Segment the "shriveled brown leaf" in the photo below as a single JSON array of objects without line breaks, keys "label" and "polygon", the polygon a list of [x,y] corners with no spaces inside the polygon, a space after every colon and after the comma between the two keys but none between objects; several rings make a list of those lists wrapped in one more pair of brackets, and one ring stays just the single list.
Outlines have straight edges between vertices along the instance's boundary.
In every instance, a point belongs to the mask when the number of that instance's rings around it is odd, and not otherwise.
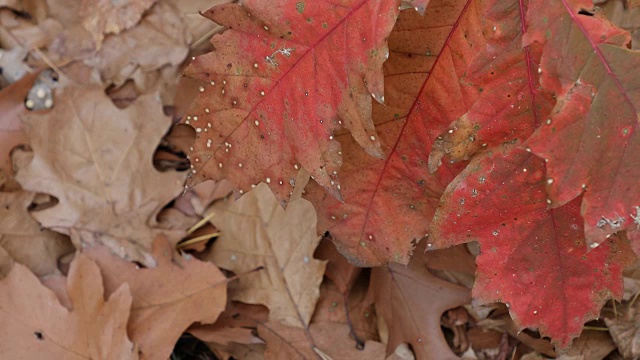
[{"label": "shriveled brown leaf", "polygon": [[35,194],[23,191],[8,193],[0,192],[0,245],[12,259],[24,265],[37,276],[41,276],[58,274],[57,261],[60,256],[74,251],[74,247],[66,236],[44,229],[32,218],[27,209],[31,204]]},{"label": "shriveled brown leaf", "polygon": [[328,322],[314,323],[310,326],[308,335],[301,329],[294,327],[290,327],[277,323],[270,322],[258,326],[258,333],[265,340],[267,347],[265,353],[265,359],[320,359],[324,354],[328,355],[323,359],[342,360],[362,359],[375,360],[385,360],[385,348],[383,343],[372,341],[367,341],[362,350],[358,349],[355,341],[349,335],[349,327],[346,325]]},{"label": "shriveled brown leaf", "polygon": [[103,273],[106,294],[114,292],[123,284],[128,284],[133,295],[131,314],[127,329],[133,341],[139,346],[142,359],[165,359],[169,357],[176,342],[184,331],[194,322],[213,323],[224,309],[226,302],[226,278],[213,264],[195,259],[189,255],[178,256],[173,260],[174,251],[168,241],[160,236],[155,240],[153,255],[158,261],[157,268],[140,268],[136,265],[113,256],[105,247],[86,247],[83,251],[97,263]]},{"label": "shriveled brown leaf", "polygon": [[424,264],[423,252],[425,246],[420,246],[415,252],[413,257],[408,266],[393,264],[389,265],[387,269],[381,268],[372,269],[371,286],[378,313],[384,320],[389,330],[389,340],[386,351],[391,352],[401,343],[410,343],[418,359],[432,359],[436,360],[457,359],[449,347],[440,328],[440,320],[442,315],[446,310],[463,305],[471,300],[469,290],[440,279],[431,274]]},{"label": "shriveled brown leaf", "polygon": [[53,292],[43,286],[27,268],[16,263],[8,276],[0,282],[0,325],[0,347],[4,359],[138,359],[137,350],[127,336],[126,325],[132,300],[130,291],[126,284],[111,293],[108,301],[104,302],[102,281],[98,267],[84,255],[79,254],[73,262],[67,280],[68,295],[73,306],[71,311],[61,305]]},{"label": "shriveled brown leaf", "polygon": [[26,190],[48,193],[59,199],[59,204],[49,209],[32,213],[43,226],[70,236],[77,248],[82,243],[102,243],[122,257],[141,262],[149,267],[156,263],[150,255],[151,243],[157,234],[165,232],[175,243],[184,232],[166,231],[156,228],[157,222],[155,217],[162,207],[182,192],[185,174],[156,171],[152,164],[152,156],[157,144],[171,122],[163,113],[158,98],[151,95],[140,97],[131,107],[121,110],[116,107],[99,87],[65,87],[57,96],[56,107],[47,115],[29,114],[22,120],[34,151],[34,158],[28,166],[18,172],[17,179]]},{"label": "shriveled brown leaf", "polygon": [[83,25],[93,36],[96,41],[99,45],[106,34],[117,34],[124,30],[131,28],[140,20],[144,12],[150,8],[157,0],[127,0],[123,1],[101,0],[82,0],[82,4],[80,10],[81,19]]},{"label": "shriveled brown leaf", "polygon": [[308,326],[319,295],[319,288],[325,268],[325,262],[313,259],[313,253],[319,241],[316,231],[316,213],[313,207],[308,201],[301,199],[291,202],[285,212],[267,185],[263,183],[227,207],[222,206],[211,208],[215,213],[211,221],[223,234],[214,244],[210,258],[216,265],[240,274],[264,266],[263,270],[241,276],[235,284],[237,291],[232,295],[233,299],[248,303],[266,305],[270,310],[270,321],[278,321],[291,326],[302,327]]}]

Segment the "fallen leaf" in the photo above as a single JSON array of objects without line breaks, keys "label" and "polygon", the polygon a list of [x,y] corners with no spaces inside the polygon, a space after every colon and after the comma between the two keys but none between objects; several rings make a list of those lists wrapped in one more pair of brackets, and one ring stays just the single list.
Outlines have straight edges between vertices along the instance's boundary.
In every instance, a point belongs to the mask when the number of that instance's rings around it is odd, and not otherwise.
[{"label": "fallen leaf", "polygon": [[336,247],[329,238],[324,237],[316,250],[314,256],[320,260],[326,260],[327,264],[324,276],[331,280],[342,294],[348,294],[354,283],[362,272],[362,268],[357,267],[349,263],[347,259],[339,253]]},{"label": "fallen leaf", "polygon": [[[153,168],[151,160],[157,144],[169,125],[171,120],[164,116],[157,98],[150,95],[141,97],[131,106],[123,110],[117,109],[100,88],[69,86],[56,95],[56,107],[48,114],[29,114],[24,117],[23,124],[34,152],[34,158],[28,166],[18,172],[17,179],[25,189],[51,194],[59,200],[58,206],[31,213],[43,226],[70,236],[77,248],[83,243],[102,243],[120,256],[154,266],[155,262],[149,253],[155,235],[164,231],[156,228],[155,215],[183,189],[184,174],[169,172],[160,173]],[[165,232],[176,243],[184,232]]]},{"label": "fallen leaf", "polygon": [[99,48],[105,35],[112,34],[117,34],[124,30],[131,28],[139,22],[144,12],[148,10],[157,0],[126,0],[122,1],[100,0],[82,0],[80,11],[80,18],[83,25],[92,35]]},{"label": "fallen leaf", "polygon": [[360,344],[364,344],[365,341],[370,340],[379,341],[377,325],[377,319],[373,300],[367,296],[368,282],[368,277],[361,278],[356,287],[346,294],[343,294],[331,281],[324,281],[320,289],[320,296],[314,313],[311,322],[316,323],[330,322],[338,324],[348,325],[350,329],[350,337]]},{"label": "fallen leaf", "polygon": [[206,324],[215,322],[219,315],[224,309],[226,302],[226,289],[227,279],[213,264],[195,259],[189,255],[176,256],[177,260],[172,260],[174,253],[170,243],[161,236],[155,240],[153,256],[157,259],[158,266],[154,268],[141,268],[137,265],[115,257],[104,247],[88,246],[83,249],[84,253],[98,264],[104,279],[105,292],[109,294],[114,292],[123,284],[127,284],[133,296],[130,319],[127,328],[132,340],[139,348],[141,359],[165,359],[169,357],[174,346],[182,333],[195,321]]},{"label": "fallen leaf", "polygon": [[477,100],[466,113],[454,121],[437,137],[429,156],[429,169],[434,172],[441,164],[444,157],[448,163],[470,159],[473,155],[486,149],[491,149],[504,143],[525,141],[548,115],[555,102],[551,93],[540,87],[538,68],[542,49],[538,43],[522,47],[522,36],[527,27],[524,18],[523,10],[528,4],[524,1],[497,1],[490,1],[485,12],[482,16],[484,21],[486,45],[469,64],[466,71],[459,81],[476,86],[480,93]]},{"label": "fallen leaf", "polygon": [[24,265],[38,277],[59,274],[57,263],[58,259],[65,254],[73,252],[74,248],[69,239],[65,236],[43,228],[31,216],[28,211],[35,194],[22,191],[8,193],[0,192],[0,245],[13,260]]},{"label": "fallen leaf", "polygon": [[27,268],[16,263],[8,276],[0,282],[0,316],[1,328],[0,345],[4,357],[16,359],[138,359],[136,347],[130,342],[127,336],[126,326],[132,299],[127,285],[120,287],[110,295],[108,301],[104,302],[102,281],[98,267],[84,255],[79,254],[73,262],[67,280],[68,293],[73,307],[70,311],[59,303],[55,294],[43,286]]},{"label": "fallen leaf", "polygon": [[445,311],[468,303],[471,299],[468,290],[460,286],[442,280],[432,275],[424,264],[423,257],[424,245],[416,250],[414,256],[408,266],[396,264],[391,264],[386,268],[376,268],[372,270],[370,290],[373,294],[376,305],[378,316],[383,318],[389,330],[389,340],[387,344],[387,352],[391,352],[402,343],[409,343],[418,359],[450,360],[458,359],[451,350],[445,339],[440,326],[440,318]]},{"label": "fallen leaf", "polygon": [[[308,201],[301,199],[291,201],[285,212],[266,184],[259,184],[256,188],[228,206],[215,206],[211,209],[215,214],[210,221],[221,231],[221,235],[213,245],[209,259],[218,266],[241,275],[234,285],[235,290],[232,294],[232,299],[252,304],[264,304],[270,309],[269,320],[296,327],[307,328],[319,296],[319,288],[325,268],[325,262],[313,259],[313,253],[319,241],[316,231],[316,212]],[[259,267],[264,269],[248,274],[243,274]]]},{"label": "fallen leaf", "polygon": [[640,357],[640,333],[638,325],[640,322],[640,313],[635,308],[631,308],[623,317],[617,318],[605,318],[605,321],[609,329],[609,331],[620,352],[625,359],[631,359]]},{"label": "fallen leaf", "polygon": [[[432,222],[428,248],[439,248],[477,240],[481,247],[481,254],[476,258],[477,270],[472,296],[480,303],[500,301],[507,304],[511,315],[519,329],[530,327],[538,328],[543,336],[549,336],[558,349],[567,349],[573,338],[579,335],[585,322],[598,317],[601,306],[612,297],[619,298],[622,294],[622,271],[635,257],[626,242],[615,237],[589,253],[584,240],[579,198],[559,208],[548,209],[546,199],[544,161],[525,151],[506,145],[502,151],[496,149],[474,158],[469,165],[447,188]],[[536,287],[535,297],[530,291]]]},{"label": "fallen leaf", "polygon": [[[578,338],[574,340],[571,347],[566,354],[562,354],[559,360],[569,360],[572,356],[581,360],[598,360],[605,359],[612,351],[616,349],[616,345],[613,341],[611,336],[605,331],[595,330],[585,330]],[[567,358],[562,358],[563,355]]]},{"label": "fallen leaf", "polygon": [[341,189],[344,199],[343,203],[326,195],[324,190],[313,184],[308,187],[306,198],[313,202],[318,210],[319,229],[331,233],[340,252],[358,266],[379,266],[391,261],[404,264],[408,263],[414,240],[419,240],[427,234],[429,221],[432,217],[442,192],[463,166],[459,164],[441,166],[433,175],[426,167],[432,144],[451,122],[463,115],[480,94],[477,88],[458,81],[468,65],[485,45],[481,21],[486,5],[483,1],[434,1],[430,2],[424,17],[412,10],[403,11],[390,38],[390,56],[385,65],[385,105],[373,103],[373,117],[386,159],[377,159],[369,156],[345,133],[336,134],[344,154],[344,162],[340,173]]},{"label": "fallen leaf", "polygon": [[[365,359],[380,360],[385,359],[384,344],[373,341],[367,341],[362,350],[357,349],[356,342],[349,337],[349,329],[347,325],[328,322],[315,323],[310,326],[308,334],[296,327],[289,327],[282,324],[269,322],[258,326],[258,333],[266,341],[265,359],[315,359],[319,358],[337,360]],[[325,353],[328,356],[322,357]]]},{"label": "fallen leaf", "polygon": [[27,110],[24,105],[24,100],[35,80],[37,73],[26,75],[26,76],[0,91],[0,112],[3,116],[0,116],[0,171],[9,176],[13,176],[13,171],[10,154],[12,149],[16,146],[22,144],[26,144],[28,141],[26,136],[22,130],[22,126],[19,115],[25,114]]},{"label": "fallen leaf", "polygon": [[558,100],[553,112],[527,143],[533,152],[547,161],[547,175],[549,179],[546,190],[554,208],[566,204],[583,194],[581,214],[585,220],[586,243],[599,245],[610,235],[623,230],[637,228],[639,203],[636,196],[629,196],[629,192],[636,186],[635,179],[640,177],[640,168],[636,154],[640,153],[640,133],[638,129],[638,114],[640,103],[636,94],[637,77],[630,76],[640,64],[640,54],[627,48],[630,42],[629,33],[613,25],[599,14],[586,14],[581,10],[593,8],[591,2],[584,0],[556,0],[548,2],[532,2],[527,14],[529,29],[523,39],[524,44],[540,43],[544,47],[540,68],[542,86],[554,92]]},{"label": "fallen leaf", "polygon": [[259,323],[267,322],[269,312],[267,308],[261,305],[251,305],[238,302],[230,302],[215,323],[209,325],[195,324],[188,329],[188,332],[194,336],[208,343],[215,343],[221,345],[228,345],[233,342],[240,344],[263,344],[262,340],[253,334]]},{"label": "fallen leaf", "polygon": [[255,0],[236,4],[223,4],[206,11],[204,15],[229,29],[211,39],[215,51],[196,57],[185,71],[187,76],[202,80],[199,93],[184,120],[199,132],[190,158],[195,159],[194,181],[226,178],[245,192],[254,184],[267,180],[279,200],[286,201],[292,189],[289,179],[295,179],[298,168],[303,168],[327,191],[337,198],[341,198],[338,175],[341,163],[340,145],[334,138],[334,132],[343,127],[349,130],[356,142],[374,156],[383,157],[378,137],[371,119],[371,96],[384,103],[382,65],[388,54],[386,40],[397,17],[399,1],[395,0],[350,0],[337,3],[331,1]]}]

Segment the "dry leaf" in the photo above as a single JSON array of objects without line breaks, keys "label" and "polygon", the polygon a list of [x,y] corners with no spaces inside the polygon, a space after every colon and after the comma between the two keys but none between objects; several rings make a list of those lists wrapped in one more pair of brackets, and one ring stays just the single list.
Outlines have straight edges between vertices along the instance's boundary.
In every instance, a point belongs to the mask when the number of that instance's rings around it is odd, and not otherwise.
[{"label": "dry leaf", "polygon": [[558,357],[559,360],[569,360],[562,357],[572,357],[581,358],[585,360],[602,360],[611,352],[617,348],[611,337],[606,331],[590,330],[585,330],[579,337],[572,342],[572,346],[566,354],[563,354]]},{"label": "dry leaf", "polygon": [[327,238],[323,238],[314,255],[319,259],[328,261],[325,273],[325,276],[333,282],[340,292],[347,294],[360,274],[362,269],[353,265],[342,255],[338,251],[335,245]]},{"label": "dry leaf", "polygon": [[27,209],[31,204],[35,194],[22,191],[7,193],[0,192],[0,246],[16,261],[24,265],[37,276],[53,275],[58,274],[57,261],[60,256],[74,251],[73,246],[67,237],[43,228],[32,218]]},{"label": "dry leaf", "polygon": [[138,359],[136,348],[127,338],[126,325],[132,298],[127,284],[110,294],[108,302],[104,302],[102,281],[98,267],[85,256],[80,254],[73,262],[67,280],[68,294],[73,308],[69,310],[61,305],[53,292],[43,286],[27,268],[16,263],[8,276],[0,282],[0,324],[0,346],[3,358],[12,359],[123,359]]},{"label": "dry leaf", "polygon": [[611,319],[605,317],[605,321],[609,329],[609,331],[620,352],[625,359],[636,359],[640,357],[640,313],[635,308],[631,308],[625,316]]},{"label": "dry leaf", "polygon": [[100,44],[105,35],[110,34],[117,34],[122,31],[130,28],[137,24],[144,12],[150,8],[157,0],[127,0],[123,1],[101,0],[83,0],[80,11],[83,26],[92,34],[97,44]]},{"label": "dry leaf", "polygon": [[313,207],[308,201],[301,199],[291,202],[285,211],[266,184],[262,183],[228,207],[214,207],[213,223],[222,233],[221,237],[214,243],[210,258],[217,266],[242,274],[263,265],[263,270],[240,276],[237,282],[237,291],[233,293],[232,299],[254,304],[265,304],[270,310],[270,321],[278,321],[291,326],[302,327],[308,326],[319,295],[319,288],[325,268],[325,262],[313,259],[313,253],[319,241],[316,231],[316,213]]},{"label": "dry leaf", "polygon": [[424,244],[415,250],[414,256],[407,267],[394,263],[385,268],[373,268],[371,279],[371,290],[375,299],[378,316],[383,318],[389,329],[389,341],[387,345],[387,351],[391,352],[401,343],[410,343],[418,359],[432,359],[436,360],[457,359],[449,347],[441,331],[440,322],[441,316],[446,310],[463,305],[471,300],[469,290],[440,279],[431,274],[424,264]]},{"label": "dry leaf", "polygon": [[268,322],[258,327],[259,335],[264,339],[267,345],[265,353],[265,359],[303,359],[307,360],[314,359],[349,360],[356,359],[379,360],[385,359],[385,346],[381,342],[367,341],[362,350],[358,349],[355,341],[349,335],[349,329],[347,325],[328,322],[320,323],[315,323],[310,326],[308,334],[304,330],[294,327],[289,327],[281,324]]},{"label": "dry leaf", "polygon": [[0,93],[0,132],[0,170],[8,176],[12,176],[13,172],[10,155],[11,151],[15,146],[27,143],[27,139],[23,131],[19,116],[27,111],[23,103],[26,96],[34,82],[37,74],[32,74],[24,77],[20,80],[3,89]]},{"label": "dry leaf", "polygon": [[245,344],[263,344],[262,340],[253,335],[255,329],[259,323],[263,323],[268,321],[268,309],[261,305],[252,305],[239,302],[230,302],[227,306],[225,310],[214,324],[208,325],[197,324],[190,327],[187,331],[194,336],[208,343],[215,343],[221,345],[229,345],[230,343]]},{"label": "dry leaf", "polygon": [[[173,172],[160,173],[153,168],[152,155],[160,139],[172,121],[163,115],[157,96],[142,96],[131,107],[121,110],[116,107],[99,87],[66,87],[57,97],[55,109],[46,115],[29,114],[22,120],[34,151],[34,158],[28,166],[18,172],[17,179],[26,190],[48,193],[58,198],[59,204],[49,209],[32,213],[34,217],[45,227],[69,235],[78,249],[82,242],[103,244],[122,257],[141,262],[148,266],[154,266],[155,262],[149,254],[152,240],[163,230],[154,228],[157,224],[155,217],[161,208],[182,192],[185,175]],[[165,232],[174,242],[179,240],[183,232]]]},{"label": "dry leaf", "polygon": [[106,294],[111,293],[125,283],[130,287],[133,298],[130,318],[127,328],[131,338],[140,348],[141,359],[165,359],[169,357],[174,346],[182,333],[194,322],[213,323],[224,309],[226,302],[226,278],[213,264],[195,259],[189,255],[184,255],[172,261],[174,251],[165,238],[158,237],[154,243],[154,256],[158,262],[157,268],[141,268],[135,264],[115,257],[104,247],[86,247],[82,250],[97,263],[103,274]]},{"label": "dry leaf", "polygon": [[321,287],[320,297],[312,319],[312,323],[331,322],[341,324],[349,325],[353,332],[350,337],[357,336],[356,341],[363,343],[367,340],[380,341],[378,333],[377,322],[377,318],[374,305],[370,296],[367,296],[368,282],[369,278],[360,278],[356,286],[346,295],[341,292],[332,282],[325,280]]}]

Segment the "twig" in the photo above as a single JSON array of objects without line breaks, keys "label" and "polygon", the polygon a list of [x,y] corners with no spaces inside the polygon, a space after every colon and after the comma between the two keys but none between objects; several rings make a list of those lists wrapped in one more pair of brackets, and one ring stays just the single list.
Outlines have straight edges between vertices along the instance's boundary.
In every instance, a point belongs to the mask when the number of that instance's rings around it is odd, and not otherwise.
[{"label": "twig", "polygon": [[181,249],[196,243],[208,240],[221,234],[221,232],[215,232],[215,233],[199,236],[195,238],[193,238],[178,244],[176,246],[177,249]]},{"label": "twig", "polygon": [[206,216],[197,223],[190,228],[187,232],[187,234],[191,234],[195,231],[197,230],[212,219],[214,217],[215,213],[216,212],[211,212],[210,214]]}]

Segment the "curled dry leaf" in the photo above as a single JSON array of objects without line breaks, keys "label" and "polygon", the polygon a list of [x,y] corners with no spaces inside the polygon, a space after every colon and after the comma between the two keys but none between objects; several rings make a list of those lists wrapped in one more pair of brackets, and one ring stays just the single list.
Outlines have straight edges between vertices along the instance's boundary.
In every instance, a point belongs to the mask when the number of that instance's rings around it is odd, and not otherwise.
[{"label": "curled dry leaf", "polygon": [[[216,206],[212,209],[215,213],[211,220],[222,234],[213,245],[210,258],[216,265],[241,275],[235,284],[235,290],[232,295],[232,299],[254,304],[264,304],[270,309],[269,321],[275,321],[296,327],[307,328],[319,296],[319,287],[323,277],[326,263],[313,258],[314,251],[319,242],[316,230],[316,212],[308,201],[301,199],[291,201],[285,212],[266,184],[259,184],[256,188],[228,206]],[[242,274],[260,267],[264,267],[262,270],[247,274]]]},{"label": "curled dry leaf", "polygon": [[10,193],[0,192],[0,245],[13,260],[24,265],[38,277],[49,275],[59,274],[57,264],[58,258],[75,250],[68,237],[43,228],[32,218],[27,209],[31,204],[35,194],[30,192],[18,191]]},{"label": "curled dry leaf", "polygon": [[287,201],[292,189],[289,179],[294,179],[298,168],[304,168],[326,191],[341,199],[338,173],[341,163],[340,145],[334,138],[334,131],[344,127],[368,153],[379,157],[384,156],[371,117],[371,96],[384,103],[382,65],[388,55],[386,41],[397,16],[399,2],[395,0],[350,0],[344,1],[252,0],[237,4],[223,4],[206,11],[204,15],[229,29],[211,39],[215,51],[195,58],[185,71],[188,76],[202,80],[199,95],[192,105],[185,120],[199,132],[191,157],[196,161],[196,180],[226,178],[245,192],[253,184],[270,179],[269,185],[280,200]]},{"label": "curled dry leaf", "polygon": [[34,152],[34,158],[27,167],[19,171],[17,179],[25,189],[50,194],[58,198],[60,203],[52,208],[31,213],[43,226],[70,236],[78,249],[82,242],[103,244],[122,257],[141,262],[148,266],[154,266],[155,262],[149,253],[152,241],[158,233],[166,233],[173,242],[178,241],[183,231],[165,231],[155,228],[157,224],[155,217],[162,208],[183,190],[184,174],[156,171],[151,163],[154,149],[172,121],[163,114],[157,96],[148,95],[140,98],[131,106],[123,110],[117,109],[100,88],[68,86],[57,95],[56,106],[49,114],[29,114],[24,117],[23,123]]},{"label": "curled dry leaf", "polygon": [[67,290],[72,306],[71,311],[61,305],[53,292],[42,285],[37,278],[25,267],[16,263],[8,276],[0,282],[0,336],[0,345],[3,357],[14,359],[63,359],[67,360],[98,359],[138,359],[137,350],[127,336],[126,326],[132,299],[129,287],[125,284],[110,294],[108,301],[104,302],[102,281],[98,267],[84,255],[78,254],[72,263],[67,280]]},{"label": "curled dry leaf", "polygon": [[178,256],[164,237],[160,236],[155,240],[153,254],[159,265],[154,268],[141,268],[135,264],[118,258],[112,255],[107,248],[100,246],[88,246],[83,249],[84,253],[97,263],[103,275],[105,291],[108,295],[124,284],[129,284],[133,297],[130,319],[127,328],[132,340],[139,346],[141,359],[165,359],[169,357],[174,346],[182,333],[194,322],[207,324],[215,322],[225,307],[227,280],[218,268],[211,263],[200,261],[188,255]]}]

